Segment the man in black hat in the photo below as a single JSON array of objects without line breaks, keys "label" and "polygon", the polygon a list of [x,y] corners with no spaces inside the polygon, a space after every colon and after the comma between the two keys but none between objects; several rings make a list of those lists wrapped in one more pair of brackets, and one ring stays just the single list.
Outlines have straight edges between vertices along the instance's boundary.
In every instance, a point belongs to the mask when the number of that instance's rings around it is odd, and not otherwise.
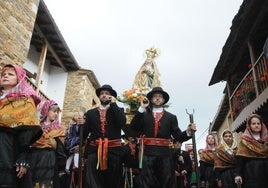
[{"label": "man in black hat", "polygon": [[[85,119],[84,126],[83,137],[85,140],[90,132],[91,134],[86,146],[85,156],[87,159],[85,180],[87,188],[116,188],[120,187],[121,182],[122,178],[122,171],[121,156],[123,152],[121,145],[121,127],[126,124],[126,119],[123,108],[119,108],[116,103],[116,99],[117,95],[116,91],[109,85],[104,85],[96,90],[96,93],[100,100],[101,104],[99,107],[90,110],[85,113]],[[79,119],[77,123],[81,124],[81,119]]]},{"label": "man in black hat", "polygon": [[191,138],[191,132],[196,130],[195,124],[190,124],[186,131],[182,132],[179,128],[176,116],[168,112],[164,109],[163,105],[167,103],[169,99],[168,93],[164,91],[161,87],[154,87],[147,95],[148,101],[141,101],[141,105],[138,110],[131,122],[131,128],[135,130],[140,132],[141,136],[140,141],[140,146],[141,152],[140,159],[140,179],[141,187],[146,188],[160,188],[164,187],[173,188],[175,185],[175,179],[174,170],[172,156],[169,148],[170,138],[174,137],[174,141],[184,142]]}]

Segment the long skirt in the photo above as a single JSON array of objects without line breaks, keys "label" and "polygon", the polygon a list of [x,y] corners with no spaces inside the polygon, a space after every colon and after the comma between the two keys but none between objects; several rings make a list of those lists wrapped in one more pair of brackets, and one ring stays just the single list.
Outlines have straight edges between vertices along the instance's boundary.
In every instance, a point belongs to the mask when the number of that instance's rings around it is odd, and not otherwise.
[{"label": "long skirt", "polygon": [[51,149],[35,149],[30,151],[30,167],[32,175],[32,180],[35,188],[41,187],[45,187],[45,188],[49,187],[53,187],[53,181],[55,173],[56,162],[56,158],[55,151]]}]

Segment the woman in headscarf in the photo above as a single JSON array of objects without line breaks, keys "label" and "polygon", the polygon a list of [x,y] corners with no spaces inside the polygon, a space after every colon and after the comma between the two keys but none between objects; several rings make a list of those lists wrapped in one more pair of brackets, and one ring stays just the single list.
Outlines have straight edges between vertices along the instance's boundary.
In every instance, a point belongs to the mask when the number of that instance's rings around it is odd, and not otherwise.
[{"label": "woman in headscarf", "polygon": [[235,188],[236,186],[234,180],[234,169],[236,164],[235,155],[237,148],[237,144],[233,137],[232,131],[228,130],[224,130],[221,137],[221,143],[216,149],[216,154],[214,163],[215,175],[216,173],[217,183],[218,187],[229,188]]},{"label": "woman in headscarf", "polygon": [[262,188],[266,188],[268,184],[268,140],[267,129],[263,122],[262,117],[256,114],[253,114],[248,117],[247,122],[246,128],[243,134],[242,134],[240,143],[238,145],[238,149],[236,155],[237,160],[237,164],[235,182],[242,184],[243,188],[250,188],[255,187]]},{"label": "woman in headscarf", "polygon": [[29,168],[29,164],[27,160],[27,154],[30,145],[38,139],[39,139],[42,134],[42,130],[38,118],[38,114],[36,108],[37,105],[40,101],[40,97],[26,81],[26,73],[20,66],[9,64],[2,67],[0,82],[1,87],[0,106],[0,142],[1,140],[0,149],[0,187],[32,187],[31,180],[28,169]]},{"label": "woman in headscarf", "polygon": [[214,167],[215,151],[217,146],[216,142],[216,138],[211,134],[209,134],[206,138],[206,145],[205,149],[203,149],[200,155],[200,177],[201,187],[205,187],[214,188],[216,187],[216,180],[214,171]]},{"label": "woman in headscarf", "polygon": [[[30,151],[31,153],[31,163],[30,163],[32,175],[32,180],[35,188],[44,188],[59,187],[59,180],[58,173],[57,158],[56,156],[57,150],[60,145],[62,146],[61,142],[59,138],[64,135],[63,129],[59,121],[59,117],[60,109],[57,103],[53,100],[49,100],[44,102],[41,109],[41,119],[40,123],[43,130],[43,136],[33,144]],[[58,184],[56,187],[55,183]]]}]

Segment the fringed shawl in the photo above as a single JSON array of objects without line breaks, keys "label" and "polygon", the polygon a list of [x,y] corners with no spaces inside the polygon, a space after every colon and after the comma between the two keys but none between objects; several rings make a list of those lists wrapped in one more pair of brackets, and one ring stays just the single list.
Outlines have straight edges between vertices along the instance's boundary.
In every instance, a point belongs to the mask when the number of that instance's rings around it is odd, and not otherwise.
[{"label": "fringed shawl", "polygon": [[223,144],[220,144],[216,150],[215,162],[214,163],[214,168],[226,168],[233,167],[236,163],[235,155],[236,149],[235,147],[233,153],[233,154],[228,153],[228,152],[225,148]]},{"label": "fringed shawl", "polygon": [[60,137],[64,135],[64,131],[62,129],[59,129],[55,130],[51,130],[47,133],[45,135],[44,133],[42,137],[33,144],[32,143],[32,147],[37,148],[49,148],[56,149],[57,145],[57,143],[55,139],[56,137]]},{"label": "fringed shawl", "polygon": [[201,154],[200,155],[200,161],[202,161],[210,164],[214,164],[215,154],[215,152],[211,150],[203,150]]}]

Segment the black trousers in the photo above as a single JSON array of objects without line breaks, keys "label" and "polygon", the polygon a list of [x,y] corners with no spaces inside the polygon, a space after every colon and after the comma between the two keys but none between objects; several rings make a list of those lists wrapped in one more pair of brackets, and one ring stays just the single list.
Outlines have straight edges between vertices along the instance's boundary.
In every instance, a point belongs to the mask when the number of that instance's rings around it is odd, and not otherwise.
[{"label": "black trousers", "polygon": [[109,153],[108,152],[107,166],[107,170],[104,170],[96,169],[97,163],[97,153],[93,153],[88,155],[88,157],[86,165],[86,172],[85,176],[86,182],[86,188],[121,188],[123,184],[123,180],[122,171],[123,170],[122,166],[121,157],[117,155]]},{"label": "black trousers", "polygon": [[140,169],[140,177],[139,175],[140,180],[140,184],[142,188],[174,188],[175,186],[175,176],[172,157],[167,155],[163,156],[152,156],[144,155],[143,158],[143,162],[142,169]]}]

